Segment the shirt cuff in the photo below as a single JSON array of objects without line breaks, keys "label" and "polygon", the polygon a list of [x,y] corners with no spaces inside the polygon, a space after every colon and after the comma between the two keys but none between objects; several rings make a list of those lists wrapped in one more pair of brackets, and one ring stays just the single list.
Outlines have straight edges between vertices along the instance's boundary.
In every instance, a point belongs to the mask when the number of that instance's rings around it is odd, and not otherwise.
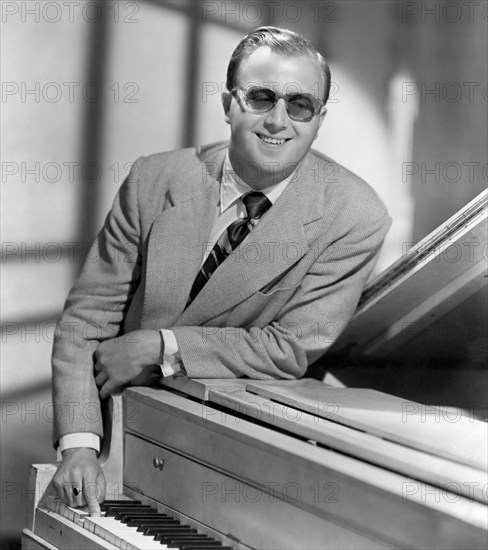
[{"label": "shirt cuff", "polygon": [[67,449],[79,447],[86,447],[94,449],[98,454],[100,451],[100,437],[95,434],[84,432],[80,433],[71,433],[60,437],[59,441],[59,445],[57,449],[57,457],[58,461],[62,461],[62,452]]},{"label": "shirt cuff", "polygon": [[160,333],[164,343],[163,362],[160,366],[163,378],[164,377],[172,376],[182,371],[182,366],[180,353],[176,338],[172,330],[164,329],[160,329]]}]

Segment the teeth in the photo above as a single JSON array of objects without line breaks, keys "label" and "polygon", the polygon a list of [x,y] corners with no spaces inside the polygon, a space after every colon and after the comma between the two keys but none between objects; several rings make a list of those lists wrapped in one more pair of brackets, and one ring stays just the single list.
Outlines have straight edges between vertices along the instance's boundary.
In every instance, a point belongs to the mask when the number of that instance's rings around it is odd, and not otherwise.
[{"label": "teeth", "polygon": [[285,143],[286,140],[284,139],[269,138],[269,137],[259,134],[260,139],[265,142],[268,143],[274,144],[275,145],[279,145]]}]

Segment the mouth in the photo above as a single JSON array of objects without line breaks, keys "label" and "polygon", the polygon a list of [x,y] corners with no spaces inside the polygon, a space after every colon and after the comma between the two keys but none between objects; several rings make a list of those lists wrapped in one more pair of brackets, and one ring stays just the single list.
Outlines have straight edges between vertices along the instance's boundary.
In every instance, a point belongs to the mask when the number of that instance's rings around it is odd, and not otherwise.
[{"label": "mouth", "polygon": [[256,136],[262,141],[267,144],[269,144],[273,146],[278,146],[282,145],[291,139],[292,138],[275,138],[267,136],[263,134],[256,133]]}]

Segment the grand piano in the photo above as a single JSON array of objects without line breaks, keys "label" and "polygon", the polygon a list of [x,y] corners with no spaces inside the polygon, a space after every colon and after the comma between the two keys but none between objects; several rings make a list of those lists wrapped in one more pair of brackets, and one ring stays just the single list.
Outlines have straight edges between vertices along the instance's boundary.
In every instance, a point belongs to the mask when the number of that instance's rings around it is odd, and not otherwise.
[{"label": "grand piano", "polygon": [[[26,527],[22,537],[22,550],[114,548],[251,549],[488,549],[488,425],[469,410],[421,403],[367,388],[339,387],[309,377],[298,381],[192,380],[178,376],[166,380],[162,388],[130,388],[107,402],[105,439],[101,459],[108,483],[103,517],[91,519],[85,510],[68,508],[57,500],[50,484],[56,465],[32,465]],[[467,300],[486,296],[487,196],[485,191],[367,286],[353,321],[331,350],[330,361],[359,365],[383,360]],[[453,263],[449,248],[459,245],[470,253]]]}]

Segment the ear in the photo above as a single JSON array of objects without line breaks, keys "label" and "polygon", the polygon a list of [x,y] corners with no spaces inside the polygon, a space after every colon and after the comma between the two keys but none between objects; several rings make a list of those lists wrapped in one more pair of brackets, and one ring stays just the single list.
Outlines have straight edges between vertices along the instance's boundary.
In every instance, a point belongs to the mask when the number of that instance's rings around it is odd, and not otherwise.
[{"label": "ear", "polygon": [[321,112],[318,116],[319,119],[317,129],[316,135],[315,135],[314,139],[315,141],[318,137],[320,128],[325,119],[325,117],[327,113],[327,109],[324,107],[322,107],[322,111]]},{"label": "ear", "polygon": [[223,106],[225,118],[225,122],[228,124],[230,123],[229,116],[229,111],[231,106],[232,98],[232,94],[228,91],[224,91],[221,95],[221,101]]}]

